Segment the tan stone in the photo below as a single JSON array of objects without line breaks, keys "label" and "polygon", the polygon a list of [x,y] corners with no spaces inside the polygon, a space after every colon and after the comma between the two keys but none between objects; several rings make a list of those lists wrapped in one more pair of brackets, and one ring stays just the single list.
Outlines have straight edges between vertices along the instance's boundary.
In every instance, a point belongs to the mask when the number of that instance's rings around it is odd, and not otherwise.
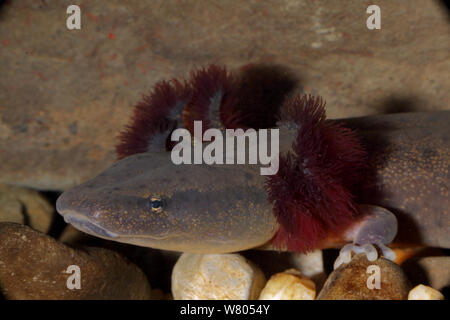
[{"label": "tan stone", "polygon": [[422,285],[418,285],[411,290],[408,295],[408,300],[443,300],[445,299],[443,295],[439,291],[428,286]]},{"label": "tan stone", "polygon": [[[402,269],[396,264],[384,258],[380,258],[372,262],[367,259],[365,254],[358,254],[351,259],[350,263],[342,265],[330,274],[317,298],[319,300],[406,300],[411,286]],[[375,280],[375,275],[380,280],[378,288]],[[377,267],[379,268],[379,272],[373,270]]]},{"label": "tan stone", "polygon": [[25,223],[26,218],[23,213],[22,209],[22,204],[16,199],[5,193],[0,191],[0,222],[13,222],[23,224]]},{"label": "tan stone", "polygon": [[50,204],[48,200],[37,191],[25,188],[5,185],[0,185],[0,221],[8,222],[25,223],[34,229],[46,233],[50,230],[54,212],[54,207]]},{"label": "tan stone", "polygon": [[322,250],[317,249],[311,252],[304,254],[297,254],[293,253],[293,259],[294,267],[300,271],[303,276],[307,277],[312,280],[316,284],[316,288],[317,292],[321,289],[327,278],[327,274],[325,272],[324,267],[323,254]]},{"label": "tan stone", "polygon": [[198,254],[184,253],[177,262],[173,270],[172,277],[172,294],[175,300],[196,300],[200,299],[217,300],[231,300],[229,299],[242,300],[257,299],[266,281],[262,271],[255,265],[238,254]]},{"label": "tan stone", "polygon": [[277,273],[270,278],[266,284],[259,297],[259,300],[314,300],[316,295],[315,285],[313,281],[305,277],[297,270],[293,269],[289,269],[281,273]]}]

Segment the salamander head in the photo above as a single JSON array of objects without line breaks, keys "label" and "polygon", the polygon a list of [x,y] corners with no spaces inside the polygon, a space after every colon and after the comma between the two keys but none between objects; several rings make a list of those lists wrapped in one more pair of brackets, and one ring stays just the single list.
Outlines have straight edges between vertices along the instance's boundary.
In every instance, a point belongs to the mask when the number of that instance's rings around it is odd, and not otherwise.
[{"label": "salamander head", "polygon": [[272,238],[278,227],[269,202],[258,170],[241,165],[176,165],[172,163],[169,152],[137,154],[123,159],[96,177],[63,193],[57,201],[57,209],[66,221],[78,229],[94,236],[116,241],[149,247],[170,250],[205,253],[212,252],[217,253],[238,251],[262,245]]}]

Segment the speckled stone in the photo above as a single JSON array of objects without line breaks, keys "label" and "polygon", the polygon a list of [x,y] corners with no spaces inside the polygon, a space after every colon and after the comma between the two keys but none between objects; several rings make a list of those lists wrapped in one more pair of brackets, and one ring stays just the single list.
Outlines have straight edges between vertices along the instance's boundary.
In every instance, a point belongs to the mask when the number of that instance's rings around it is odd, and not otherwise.
[{"label": "speckled stone", "polygon": [[[321,291],[317,298],[319,300],[406,300],[411,286],[408,280],[400,267],[391,261],[381,258],[373,262],[368,261],[364,254],[360,254],[353,257],[349,264],[344,264],[330,274]],[[369,289],[367,283],[369,278],[374,272],[367,273],[367,268],[372,265],[380,267],[380,289],[375,288]]]},{"label": "speckled stone", "polygon": [[316,295],[316,287],[314,282],[301,274],[298,270],[292,269],[288,269],[283,272],[272,275],[261,292],[258,300],[314,300]]},{"label": "speckled stone", "polygon": [[255,265],[238,254],[198,254],[184,253],[177,262],[173,270],[172,277],[172,294],[174,299],[179,300],[199,300],[203,299],[212,300],[246,300],[257,299],[261,291],[265,284],[266,280],[261,270]]},{"label": "speckled stone", "polygon": [[445,298],[442,293],[441,293],[437,290],[428,286],[422,285],[418,285],[411,290],[408,295],[408,300],[444,300]]},{"label": "speckled stone", "polygon": [[[151,288],[143,272],[120,255],[107,249],[85,247],[81,249],[73,249],[41,233],[19,224],[11,223],[0,223],[0,282],[1,294],[7,299],[151,299]],[[67,282],[74,283],[69,278],[73,273],[65,273],[70,265],[77,265],[80,269],[81,289],[68,289]]]}]

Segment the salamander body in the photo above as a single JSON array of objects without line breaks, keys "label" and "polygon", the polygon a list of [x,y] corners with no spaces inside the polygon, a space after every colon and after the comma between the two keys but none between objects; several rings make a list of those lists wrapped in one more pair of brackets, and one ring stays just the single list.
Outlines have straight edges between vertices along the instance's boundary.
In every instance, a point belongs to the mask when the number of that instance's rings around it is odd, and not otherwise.
[{"label": "salamander body", "polygon": [[[188,129],[191,120],[204,120],[209,128],[218,123],[221,128],[247,128],[254,108],[247,115],[232,107],[238,105],[232,82],[224,74],[210,68],[193,75],[194,90],[184,87],[179,83],[158,85],[152,96],[146,98],[148,103],[139,107],[129,131],[122,136],[124,142],[118,148],[122,153],[121,159],[110,168],[88,181],[63,193],[57,201],[57,209],[67,222],[89,234],[111,240],[155,248],[187,252],[214,253],[233,252],[273,244],[276,248],[303,252],[316,248],[341,247],[350,241],[359,246],[378,244],[382,249],[394,239],[394,243],[450,247],[448,210],[450,206],[448,194],[450,149],[450,112],[394,114],[325,121],[322,101],[305,96],[288,101],[285,112],[282,107],[272,125],[279,129],[280,171],[276,176],[262,176],[258,165],[244,164],[225,165],[217,164],[173,164],[170,151],[173,145],[167,138],[183,122]],[[154,104],[166,104],[171,113],[160,111],[142,116],[144,108],[156,108]],[[140,134],[146,122],[151,129],[151,133]],[[320,157],[329,157],[331,167],[325,160]],[[264,118],[269,124],[272,119]]]}]

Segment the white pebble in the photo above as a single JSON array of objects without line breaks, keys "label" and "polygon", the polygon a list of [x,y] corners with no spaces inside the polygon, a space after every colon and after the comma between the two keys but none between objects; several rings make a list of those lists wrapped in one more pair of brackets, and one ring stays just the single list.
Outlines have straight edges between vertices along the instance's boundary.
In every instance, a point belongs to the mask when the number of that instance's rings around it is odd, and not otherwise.
[{"label": "white pebble", "polygon": [[231,299],[240,300],[248,300],[257,299],[261,291],[265,284],[266,280],[261,270],[239,254],[199,254],[183,253],[175,265],[172,274],[172,292],[174,300],[196,300],[200,299],[215,300],[227,300]]},{"label": "white pebble", "polygon": [[423,285],[419,285],[410,290],[410,291],[408,295],[408,300],[444,300],[444,296],[437,290],[428,286]]},{"label": "white pebble", "polygon": [[270,278],[260,295],[259,300],[314,300],[316,295],[316,290],[315,283],[309,279],[302,276],[300,272],[294,269],[290,269],[281,273],[277,273]]},{"label": "white pebble", "polygon": [[316,277],[320,275],[324,274],[323,257],[322,250],[317,250],[313,251],[306,254],[299,254],[294,256],[295,266],[301,273],[304,276],[310,278]]}]

